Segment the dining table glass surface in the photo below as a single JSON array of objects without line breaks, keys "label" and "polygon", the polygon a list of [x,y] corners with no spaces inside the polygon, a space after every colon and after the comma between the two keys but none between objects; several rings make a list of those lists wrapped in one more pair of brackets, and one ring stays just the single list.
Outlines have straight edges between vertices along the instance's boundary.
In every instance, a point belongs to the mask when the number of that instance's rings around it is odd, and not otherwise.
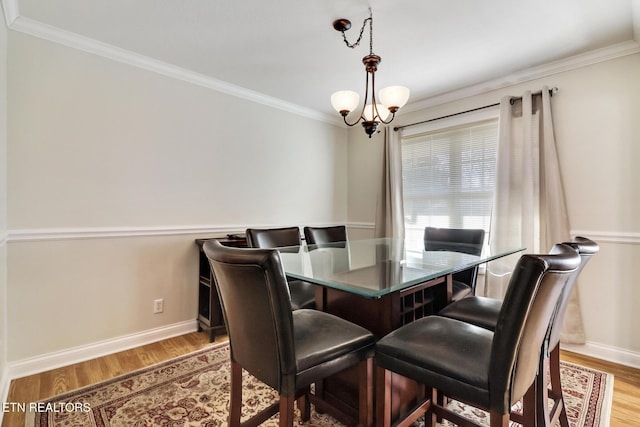
[{"label": "dining table glass surface", "polygon": [[436,278],[461,271],[502,257],[524,251],[522,247],[502,247],[486,246],[480,256],[476,256],[461,252],[447,251],[418,251],[406,249],[404,239],[379,238],[376,239],[352,240],[319,245],[306,245],[278,248],[284,269],[287,276],[371,298],[378,298],[396,291],[400,291]]}]

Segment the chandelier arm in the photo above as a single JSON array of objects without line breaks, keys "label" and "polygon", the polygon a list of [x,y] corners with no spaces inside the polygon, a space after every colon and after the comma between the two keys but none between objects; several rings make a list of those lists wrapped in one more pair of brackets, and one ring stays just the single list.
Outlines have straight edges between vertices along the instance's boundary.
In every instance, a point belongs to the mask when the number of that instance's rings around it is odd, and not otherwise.
[{"label": "chandelier arm", "polygon": [[[367,102],[369,95],[369,76],[370,72],[366,71],[366,78],[365,93],[363,105],[357,118],[352,124],[347,121],[347,115],[343,116],[343,120],[346,125],[351,127],[357,124],[362,121],[367,121],[364,117],[364,113],[366,108]],[[373,94],[373,100],[375,97]]]},{"label": "chandelier arm", "polygon": [[[369,76],[370,72],[366,71],[365,73],[366,75],[365,94],[362,108],[359,117],[359,122],[361,118],[363,121],[367,121],[364,115],[366,109],[367,103],[369,96]],[[375,100],[375,94],[372,94],[372,96]]]},{"label": "chandelier arm", "polygon": [[386,121],[382,119],[382,117],[379,112],[378,107],[375,96],[375,72],[371,72],[372,76],[372,102],[373,108],[375,115],[373,116],[378,118],[377,119],[380,123],[384,124],[388,124],[392,122],[395,117],[396,111],[394,111],[390,110],[391,114],[391,118]]},{"label": "chandelier arm", "polygon": [[374,117],[377,117],[377,120],[384,124],[388,124],[392,121],[395,116],[395,112],[394,111],[393,115],[390,120],[387,121],[383,120],[381,114],[379,113],[378,106],[375,96],[375,74],[376,73],[372,72],[372,103],[375,114]]},{"label": "chandelier arm", "polygon": [[392,112],[391,118],[386,121],[381,119],[379,115],[378,118],[382,124],[388,124],[392,122],[395,117],[396,113],[397,112]]},{"label": "chandelier arm", "polygon": [[378,119],[382,122],[384,122],[382,119],[381,115],[379,114],[375,93],[375,71],[372,71],[371,74],[372,85],[371,83],[372,91],[372,112],[373,120]]},{"label": "chandelier arm", "polygon": [[360,116],[355,122],[351,123],[350,124],[347,120],[347,115],[344,115],[343,118],[344,123],[348,126],[350,127],[354,126],[360,122],[361,118]]}]

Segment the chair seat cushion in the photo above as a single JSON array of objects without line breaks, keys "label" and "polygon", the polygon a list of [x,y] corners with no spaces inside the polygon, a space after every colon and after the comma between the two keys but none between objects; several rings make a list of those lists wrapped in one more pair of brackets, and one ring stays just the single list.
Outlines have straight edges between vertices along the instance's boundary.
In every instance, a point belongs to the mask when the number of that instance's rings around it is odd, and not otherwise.
[{"label": "chair seat cushion", "polygon": [[493,331],[497,323],[499,314],[502,306],[502,301],[497,299],[477,296],[471,296],[451,303],[441,310],[438,314],[440,316],[455,319],[478,326]]},{"label": "chair seat cushion", "polygon": [[452,282],[452,301],[457,301],[463,299],[468,296],[472,295],[472,288],[465,283],[454,280]]},{"label": "chair seat cushion", "polygon": [[291,299],[292,310],[305,309],[312,309],[316,308],[315,297],[315,293],[316,285],[305,281],[293,279],[288,282]]},{"label": "chair seat cushion", "polygon": [[436,388],[443,388],[453,392],[451,396],[488,406],[489,398],[488,392],[489,384],[489,366],[493,333],[485,329],[453,319],[436,316],[428,316],[408,324],[392,332],[376,343],[376,363],[380,366]]},{"label": "chair seat cushion", "polygon": [[375,338],[371,332],[359,326],[333,315],[315,310],[302,309],[292,312],[293,319],[295,350],[298,373],[329,361],[333,363],[342,356],[351,353],[361,354],[362,352],[372,354],[375,347]]}]

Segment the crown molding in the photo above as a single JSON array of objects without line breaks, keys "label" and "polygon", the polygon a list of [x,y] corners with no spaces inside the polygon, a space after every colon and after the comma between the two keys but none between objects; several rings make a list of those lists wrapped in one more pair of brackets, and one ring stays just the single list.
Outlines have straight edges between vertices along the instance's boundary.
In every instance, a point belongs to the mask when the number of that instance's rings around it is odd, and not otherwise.
[{"label": "crown molding", "polygon": [[[336,126],[342,126],[342,121],[332,115],[320,112],[195,72],[74,33],[20,16],[17,0],[2,0],[7,28],[20,32],[146,70],[270,107]],[[624,42],[527,69],[499,78],[434,96],[408,104],[403,108],[403,112],[412,112],[504,88],[512,85],[546,77],[556,74],[640,52],[640,42],[633,40]],[[634,35],[637,30],[634,22]],[[635,10],[635,17],[640,14]],[[638,4],[640,0],[633,0]]]},{"label": "crown molding", "polygon": [[209,89],[304,117],[337,126],[342,122],[331,115],[320,112],[217,79],[171,64],[105,43],[34,20],[20,16],[16,0],[2,0],[8,29],[26,34],[112,60]]},{"label": "crown molding", "polygon": [[410,112],[417,111],[447,103],[509,87],[521,83],[548,77],[556,74],[581,68],[587,66],[634,54],[640,53],[640,42],[630,40],[613,45],[538,66],[519,71],[499,78],[438,95],[409,104],[403,108],[403,112]]},{"label": "crown molding", "polygon": [[9,29],[13,23],[19,15],[17,0],[2,0],[2,7],[4,11],[6,25]]}]

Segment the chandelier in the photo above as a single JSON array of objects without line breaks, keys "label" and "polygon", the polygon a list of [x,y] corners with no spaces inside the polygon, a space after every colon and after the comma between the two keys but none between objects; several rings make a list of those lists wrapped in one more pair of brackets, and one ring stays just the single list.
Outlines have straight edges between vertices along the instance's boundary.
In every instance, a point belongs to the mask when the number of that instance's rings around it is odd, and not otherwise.
[{"label": "chandelier", "polygon": [[[352,44],[348,42],[345,32],[351,28],[351,22],[346,19],[339,19],[333,22],[334,29],[341,32],[345,43],[350,49],[359,45],[368,22],[369,27],[370,53],[362,59],[366,72],[366,88],[363,106],[359,116],[354,122],[347,121],[347,116],[359,106],[359,95],[356,91],[346,90],[338,91],[332,94],[331,99],[332,106],[343,118],[345,125],[353,126],[360,122],[369,138],[376,132],[380,123],[389,124],[395,117],[396,112],[409,100],[409,89],[402,86],[392,86],[381,89],[379,93],[379,104],[376,97],[375,88],[375,73],[381,61],[381,57],[373,53],[373,22],[371,8],[369,8],[369,17],[364,20],[358,39]],[[390,113],[392,118],[386,120]],[[371,99],[369,103],[369,95]]]}]

